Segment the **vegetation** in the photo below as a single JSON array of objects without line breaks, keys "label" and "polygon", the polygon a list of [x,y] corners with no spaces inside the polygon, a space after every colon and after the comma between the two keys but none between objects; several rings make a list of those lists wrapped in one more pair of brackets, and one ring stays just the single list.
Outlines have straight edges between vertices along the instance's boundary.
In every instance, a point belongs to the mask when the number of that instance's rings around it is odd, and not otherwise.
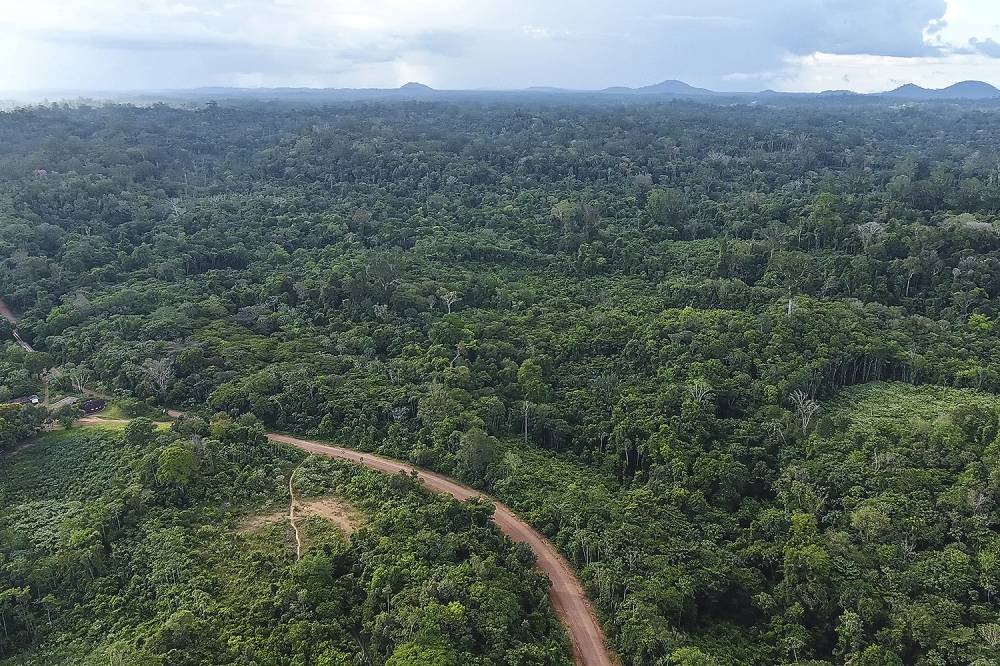
[{"label": "vegetation", "polygon": [[[389,479],[346,464],[308,459],[302,467],[292,452],[265,443],[259,423],[247,418],[212,424],[216,439],[181,434],[190,424],[159,432],[136,421],[124,429],[79,429],[46,436],[4,466],[0,540],[0,652],[9,664],[83,663],[160,664],[353,664],[361,654],[367,663],[417,666],[431,653],[443,664],[567,664],[568,648],[547,602],[545,580],[531,570],[531,553],[504,540],[489,522],[490,508],[428,496],[409,478]],[[349,539],[332,525],[308,522],[309,546],[299,561],[287,541],[288,521],[272,521],[258,530],[237,529],[242,515],[277,502],[288,506],[286,479],[293,466],[306,490],[338,493],[368,515],[362,528]]]},{"label": "vegetation", "polygon": [[[549,535],[576,565],[625,664],[988,664],[1000,659],[1000,605],[996,594],[998,454],[1000,235],[1000,125],[995,110],[949,105],[705,106],[686,102],[556,105],[513,104],[376,103],[302,109],[273,104],[185,111],[167,107],[37,108],[0,115],[0,294],[21,316],[19,331],[39,352],[3,349],[0,399],[39,389],[40,371],[131,398],[126,410],[138,417],[167,405],[218,413],[211,438],[255,423],[378,451],[449,473],[497,494]],[[415,591],[405,602],[434,613],[455,644],[415,643],[363,614],[350,625],[390,664],[512,659],[509,663],[546,663],[566,657],[549,620],[533,619],[494,655],[475,616],[418,603]],[[165,443],[149,461],[149,484],[184,515],[171,525],[198,530],[206,462],[185,445]],[[538,589],[474,507],[462,507],[484,549],[509,576],[473,569],[509,590]],[[290,461],[277,449],[239,468],[275,493]],[[544,618],[543,599],[517,593],[523,617]],[[287,655],[294,631],[260,641]],[[211,621],[189,605],[169,607],[192,611],[168,626]],[[211,549],[211,530],[193,533],[192,547]],[[375,612],[378,594],[370,590],[357,607]],[[352,547],[376,554],[380,545],[355,537]],[[120,622],[150,621],[138,606]],[[88,640],[83,624],[61,635]],[[400,517],[404,535],[421,531]],[[416,578],[433,579],[430,563]]]}]

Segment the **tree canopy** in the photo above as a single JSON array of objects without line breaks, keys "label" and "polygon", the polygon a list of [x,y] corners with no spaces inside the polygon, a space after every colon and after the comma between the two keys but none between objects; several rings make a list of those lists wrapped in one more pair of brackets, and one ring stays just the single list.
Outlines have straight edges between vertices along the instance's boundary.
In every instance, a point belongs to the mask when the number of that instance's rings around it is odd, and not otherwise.
[{"label": "tree canopy", "polygon": [[[1000,112],[988,105],[821,102],[722,106],[689,102],[545,103],[518,100],[487,105],[464,102],[349,103],[311,108],[259,103],[198,108],[58,105],[0,113],[0,288],[34,354],[10,342],[0,349],[0,401],[42,391],[50,375],[115,394],[138,417],[176,406],[201,416],[176,438],[136,419],[115,443],[137,462],[134,492],[122,487],[112,517],[155,501],[167,514],[152,528],[136,517],[127,531],[127,554],[183,558],[207,544],[181,516],[206,511],[207,494],[275,493],[291,460],[265,442],[265,428],[313,436],[413,461],[494,493],[548,535],[577,568],[625,664],[987,664],[1000,658],[997,536],[1000,247]],[[284,563],[274,590],[262,590],[254,630],[190,649],[289,655],[310,643],[332,660],[357,653],[360,634],[372,663],[558,663],[567,657],[524,556],[489,530],[474,507],[439,509],[386,529],[427,560],[419,534],[460,531],[446,574],[427,567],[410,586],[395,558],[376,540],[331,543],[323,567]],[[17,623],[5,645],[27,650],[44,630],[46,607],[69,608],[54,585],[25,574],[24,559],[56,556],[29,543],[24,520],[5,533],[4,618]],[[187,586],[181,604],[144,600],[113,616],[121,638],[165,659],[193,635],[223,635]],[[50,536],[78,580],[127,580],[113,541],[105,517]],[[0,408],[0,448],[33,435],[40,422],[31,408]],[[159,618],[159,633],[123,628],[136,617]],[[308,613],[326,614],[339,633],[324,633]],[[472,612],[496,596],[499,616]],[[493,574],[503,583],[488,595],[477,588]],[[163,581],[189,565],[164,565]],[[384,492],[410,493],[404,478]],[[212,486],[221,467],[233,478]]]}]

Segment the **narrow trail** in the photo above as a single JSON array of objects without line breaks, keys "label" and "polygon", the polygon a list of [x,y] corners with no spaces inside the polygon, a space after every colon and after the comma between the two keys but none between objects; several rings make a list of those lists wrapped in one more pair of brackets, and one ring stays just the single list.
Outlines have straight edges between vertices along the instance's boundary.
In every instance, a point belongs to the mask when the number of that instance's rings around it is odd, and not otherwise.
[{"label": "narrow trail", "polygon": [[380,456],[276,433],[269,433],[268,437],[274,441],[294,446],[306,452],[356,463],[385,474],[416,473],[418,479],[429,489],[449,494],[459,500],[476,498],[492,503],[495,509],[494,521],[503,533],[514,541],[527,544],[536,555],[536,565],[550,580],[549,598],[554,610],[565,628],[570,639],[575,663],[581,666],[612,666],[616,664],[606,647],[605,636],[592,606],[586,596],[581,584],[569,564],[558,552],[552,543],[518,517],[504,504],[479,491],[468,487],[440,474],[419,469],[407,463]]},{"label": "narrow trail", "polygon": [[300,462],[292,471],[289,476],[288,484],[288,488],[290,499],[288,519],[293,529],[296,545],[296,558],[299,562],[302,557],[302,542],[300,532],[295,517],[295,505],[296,499],[293,486],[293,481],[295,474],[306,462],[307,459]]}]

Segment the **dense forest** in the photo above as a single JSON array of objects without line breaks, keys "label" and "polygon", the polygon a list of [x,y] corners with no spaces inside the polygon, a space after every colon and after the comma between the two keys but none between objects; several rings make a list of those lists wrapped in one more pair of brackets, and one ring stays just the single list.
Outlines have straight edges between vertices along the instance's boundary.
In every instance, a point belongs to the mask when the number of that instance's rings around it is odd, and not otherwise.
[{"label": "dense forest", "polygon": [[[687,102],[542,105],[468,102],[348,103],[308,109],[280,105],[35,108],[0,114],[0,291],[35,353],[9,342],[0,355],[0,401],[50,389],[87,386],[122,398],[132,410],[183,407],[219,429],[231,422],[303,434],[404,459],[451,474],[504,500],[546,534],[576,566],[624,665],[847,664],[857,666],[993,664],[1000,658],[1000,355],[1000,110],[943,104],[704,105]],[[143,663],[336,663],[366,646],[362,663],[564,663],[568,653],[526,554],[502,541],[475,506],[444,503],[340,464],[323,463],[348,499],[389,514],[346,540],[335,535],[301,562],[279,562],[272,542],[237,546],[217,525],[281,493],[293,455],[256,439],[240,445],[248,458],[200,478],[189,494],[158,478],[155,462],[169,450],[206,470],[226,439],[211,432],[163,434],[140,444],[68,432],[76,471],[65,478],[41,466],[52,447],[28,448],[4,480],[0,585],[10,663],[47,663],[45,649],[109,650]],[[160,540],[179,542],[175,598],[162,601],[139,589]],[[469,610],[502,597],[499,616],[425,606],[419,593],[436,577],[464,576],[504,590],[501,596],[462,579],[453,602]],[[35,407],[1,407],[0,448],[22,440],[42,422]],[[100,527],[80,514],[92,502],[117,503],[126,523]],[[412,580],[396,571],[374,584],[373,569],[409,557],[421,562]],[[430,531],[457,544],[448,554],[420,550],[419,535]],[[271,587],[234,583],[265,561]],[[133,478],[108,471],[94,457],[138,465]],[[236,594],[254,595],[253,614],[234,614]],[[54,513],[79,526],[58,532]],[[40,502],[49,518],[25,516]]]}]

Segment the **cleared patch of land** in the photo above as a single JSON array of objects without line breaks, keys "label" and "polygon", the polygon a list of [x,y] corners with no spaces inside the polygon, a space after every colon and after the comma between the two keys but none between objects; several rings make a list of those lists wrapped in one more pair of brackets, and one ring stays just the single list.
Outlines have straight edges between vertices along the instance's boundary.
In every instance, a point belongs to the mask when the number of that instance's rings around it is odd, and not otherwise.
[{"label": "cleared patch of land", "polygon": [[930,423],[949,419],[956,405],[971,404],[987,407],[1000,407],[1000,400],[994,395],[972,389],[955,388],[929,385],[916,386],[900,382],[876,382],[848,388],[842,391],[833,399],[823,405],[823,413],[848,419],[851,429],[869,429],[876,425],[898,423],[901,418],[915,425],[919,422]]},{"label": "cleared patch of land", "polygon": [[[296,520],[312,518],[318,518],[326,521],[337,527],[347,535],[354,533],[362,523],[361,514],[349,503],[339,498],[332,496],[323,496],[307,498],[297,497],[295,501],[295,510]],[[251,533],[288,520],[288,512],[286,508],[281,507],[267,512],[249,515],[240,522],[238,530],[243,533]]]}]

